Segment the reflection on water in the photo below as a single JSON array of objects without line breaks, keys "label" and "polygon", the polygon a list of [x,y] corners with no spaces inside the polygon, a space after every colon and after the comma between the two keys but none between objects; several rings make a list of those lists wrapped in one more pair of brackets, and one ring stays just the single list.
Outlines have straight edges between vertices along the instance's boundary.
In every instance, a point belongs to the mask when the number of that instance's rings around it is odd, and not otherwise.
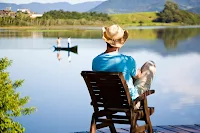
[{"label": "reflection on water", "polygon": [[[63,54],[67,54],[67,58],[68,62],[71,62],[72,58],[71,53],[73,53],[78,54],[77,50],[76,52],[74,51],[58,50],[54,51],[56,50],[53,51],[57,53],[57,55],[56,53],[58,61],[62,61],[60,60],[64,58],[62,58],[62,54]],[[61,51],[62,53],[61,55]]]},{"label": "reflection on water", "polygon": [[[172,49],[176,48],[179,42],[182,41],[195,37],[200,35],[200,28],[194,28],[196,27],[192,28],[171,28],[151,29],[129,29],[129,39],[146,40],[154,40],[159,39],[163,40],[164,44],[167,49]],[[52,32],[54,31],[48,32],[30,32],[7,30],[0,30],[0,38],[26,37],[33,38],[55,38],[59,36],[65,38],[71,37],[72,38],[84,38],[99,39],[102,37],[101,30],[82,30],[78,29],[80,30],[66,30],[58,32]],[[7,46],[3,44],[0,44],[1,49],[2,48]],[[22,44],[21,47],[23,48]]]},{"label": "reflection on water", "polygon": [[[90,104],[90,97],[86,86],[80,74],[81,70],[91,70],[92,60],[95,56],[101,53],[105,50],[106,44],[101,38],[101,31],[87,31],[85,29],[83,34],[80,32],[73,35],[73,32],[30,32],[18,33],[18,35],[29,35],[27,36],[15,36],[11,33],[7,33],[4,31],[0,32],[0,57],[6,56],[13,61],[13,65],[9,69],[12,79],[25,79],[23,87],[19,90],[23,96],[27,95],[31,97],[30,106],[36,106],[38,111],[27,117],[22,117],[18,119],[26,128],[27,133],[65,133],[77,131],[88,131],[93,110]],[[199,68],[200,64],[200,28],[172,29],[143,29],[129,30],[130,38],[122,48],[120,52],[134,57],[137,63],[140,68],[146,60],[152,60],[156,62],[157,72],[151,87],[156,90],[155,94],[149,97],[149,105],[155,107],[155,113],[151,118],[153,125],[191,124],[200,123],[200,81],[200,72]],[[62,47],[67,46],[67,37],[71,35],[73,46],[78,44],[78,54],[66,51],[54,51],[53,46],[57,37],[63,34]],[[87,32],[88,38],[84,35]],[[90,37],[95,33],[94,37]],[[13,36],[6,36],[9,34]]]},{"label": "reflection on water", "polygon": [[60,62],[61,58],[61,55],[59,50],[57,53],[57,58]]},{"label": "reflection on water", "polygon": [[163,40],[166,48],[168,49],[172,49],[176,48],[179,42],[182,41],[192,38],[196,36],[200,35],[200,28],[190,29],[185,29],[173,28],[169,28],[171,29],[167,29],[157,30],[157,37]]},{"label": "reflection on water", "polygon": [[43,37],[54,37],[59,36],[64,37],[79,38],[93,38],[91,39],[100,38],[101,36],[101,32],[98,30],[66,30],[68,31],[58,32],[43,32]]}]

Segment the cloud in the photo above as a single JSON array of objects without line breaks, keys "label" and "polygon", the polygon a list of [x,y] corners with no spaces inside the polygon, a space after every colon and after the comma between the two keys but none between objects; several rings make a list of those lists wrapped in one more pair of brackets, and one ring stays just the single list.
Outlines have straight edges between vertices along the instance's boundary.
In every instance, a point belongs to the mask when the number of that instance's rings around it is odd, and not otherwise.
[{"label": "cloud", "polygon": [[178,109],[180,109],[185,106],[192,106],[200,103],[197,102],[200,101],[200,81],[199,83],[200,75],[199,70],[200,62],[199,57],[200,59],[200,55],[194,53],[190,54],[186,54],[178,56],[175,56],[163,57],[154,53],[149,53],[146,51],[140,51],[139,54],[137,52],[133,53],[128,53],[126,54],[130,55],[135,58],[137,63],[138,63],[138,66],[142,66],[143,63],[148,60],[152,60],[156,62],[157,72],[156,70],[156,75],[152,84],[152,87],[156,90],[156,94],[159,93],[155,99],[161,99],[160,103],[161,102],[168,102],[169,106],[171,110]]}]

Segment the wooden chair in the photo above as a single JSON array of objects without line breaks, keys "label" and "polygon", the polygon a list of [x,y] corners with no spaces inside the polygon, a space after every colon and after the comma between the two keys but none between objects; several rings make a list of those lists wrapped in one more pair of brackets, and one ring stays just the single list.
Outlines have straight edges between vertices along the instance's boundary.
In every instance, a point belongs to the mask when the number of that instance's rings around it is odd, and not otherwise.
[{"label": "wooden chair", "polygon": [[[81,74],[83,77],[87,86],[92,100],[91,105],[93,106],[94,110],[92,117],[90,129],[90,133],[95,133],[97,128],[98,129],[103,128],[109,126],[111,133],[116,133],[116,130],[114,124],[130,124],[130,132],[132,133],[136,133],[148,131],[150,133],[154,132],[153,131],[152,126],[150,119],[150,115],[154,113],[154,108],[152,107],[148,107],[147,100],[147,96],[154,93],[155,92],[154,90],[150,90],[144,93],[138,97],[133,101],[132,102],[128,87],[122,73],[112,72],[100,72],[86,71],[82,71]],[[141,126],[137,125],[137,120],[141,120],[145,122],[145,124]],[[139,102],[141,102],[141,107],[138,109],[134,109],[135,105]],[[119,112],[125,112],[123,113],[118,114],[120,113]]]}]

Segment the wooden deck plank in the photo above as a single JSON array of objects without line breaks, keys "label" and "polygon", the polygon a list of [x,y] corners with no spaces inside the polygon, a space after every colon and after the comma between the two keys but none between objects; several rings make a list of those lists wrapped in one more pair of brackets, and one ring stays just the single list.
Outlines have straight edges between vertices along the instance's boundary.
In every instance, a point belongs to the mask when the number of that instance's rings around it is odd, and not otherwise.
[{"label": "wooden deck plank", "polygon": [[120,128],[127,131],[128,132],[130,132],[130,127],[128,128]]},{"label": "wooden deck plank", "polygon": [[[155,126],[153,126],[153,132],[156,133],[175,133],[175,132],[162,128]],[[127,131],[129,133],[130,132],[130,128],[122,128],[122,129]]]},{"label": "wooden deck plank", "polygon": [[189,132],[195,133],[199,133],[200,131],[198,130],[187,127],[180,125],[174,125],[176,126],[171,126],[174,127],[179,128]]},{"label": "wooden deck plank", "polygon": [[[128,133],[130,133],[130,127],[128,128],[120,128],[126,131]],[[155,132],[159,131],[156,129],[155,130],[153,126],[153,131]],[[170,132],[173,133],[175,132]],[[162,133],[161,131],[160,133]]]},{"label": "wooden deck plank", "polygon": [[195,124],[195,125],[200,127],[200,124]]},{"label": "wooden deck plank", "polygon": [[153,126],[154,132],[157,133],[176,133],[172,131],[158,126]]},{"label": "wooden deck plank", "polygon": [[195,125],[182,125],[182,126],[194,129],[198,130],[200,133],[200,127]]},{"label": "wooden deck plank", "polygon": [[175,127],[171,127],[170,125],[166,126],[159,126],[157,127],[161,127],[166,129],[177,133],[177,132],[180,133],[178,132],[185,133],[191,133],[189,132]]},{"label": "wooden deck plank", "polygon": [[[116,128],[117,133],[128,133],[130,132],[122,128]],[[108,129],[101,129],[97,131],[99,131],[99,133],[110,133],[110,130]]]},{"label": "wooden deck plank", "polygon": [[73,133],[89,133],[89,131],[79,131],[77,132],[70,132]]},{"label": "wooden deck plank", "polygon": [[109,132],[105,130],[104,128],[104,130],[100,129],[102,130],[99,129],[95,131],[97,132],[95,133],[105,133]]},{"label": "wooden deck plank", "polygon": [[125,130],[127,129],[121,128],[116,131],[119,133],[129,133],[129,131]]},{"label": "wooden deck plank", "polygon": [[[200,124],[195,124],[193,125],[169,125],[153,126],[153,129],[154,133],[200,133]],[[122,128],[117,128],[116,131],[117,129],[117,133],[129,133],[130,131],[130,127],[126,127]],[[109,128],[105,128],[103,129],[99,129],[98,128],[97,133],[110,133],[110,132]],[[87,131],[83,132],[73,132],[76,133],[90,133]]]}]

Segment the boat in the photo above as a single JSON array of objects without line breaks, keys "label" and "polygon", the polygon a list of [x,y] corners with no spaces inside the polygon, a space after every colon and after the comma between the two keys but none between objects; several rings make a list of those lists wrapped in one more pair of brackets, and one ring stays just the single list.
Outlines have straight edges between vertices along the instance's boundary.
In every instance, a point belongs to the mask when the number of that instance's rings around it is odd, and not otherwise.
[{"label": "boat", "polygon": [[78,52],[77,48],[78,50],[78,46],[76,45],[77,46],[69,47],[60,47],[52,46],[54,47],[54,51],[69,51],[77,54]]}]

